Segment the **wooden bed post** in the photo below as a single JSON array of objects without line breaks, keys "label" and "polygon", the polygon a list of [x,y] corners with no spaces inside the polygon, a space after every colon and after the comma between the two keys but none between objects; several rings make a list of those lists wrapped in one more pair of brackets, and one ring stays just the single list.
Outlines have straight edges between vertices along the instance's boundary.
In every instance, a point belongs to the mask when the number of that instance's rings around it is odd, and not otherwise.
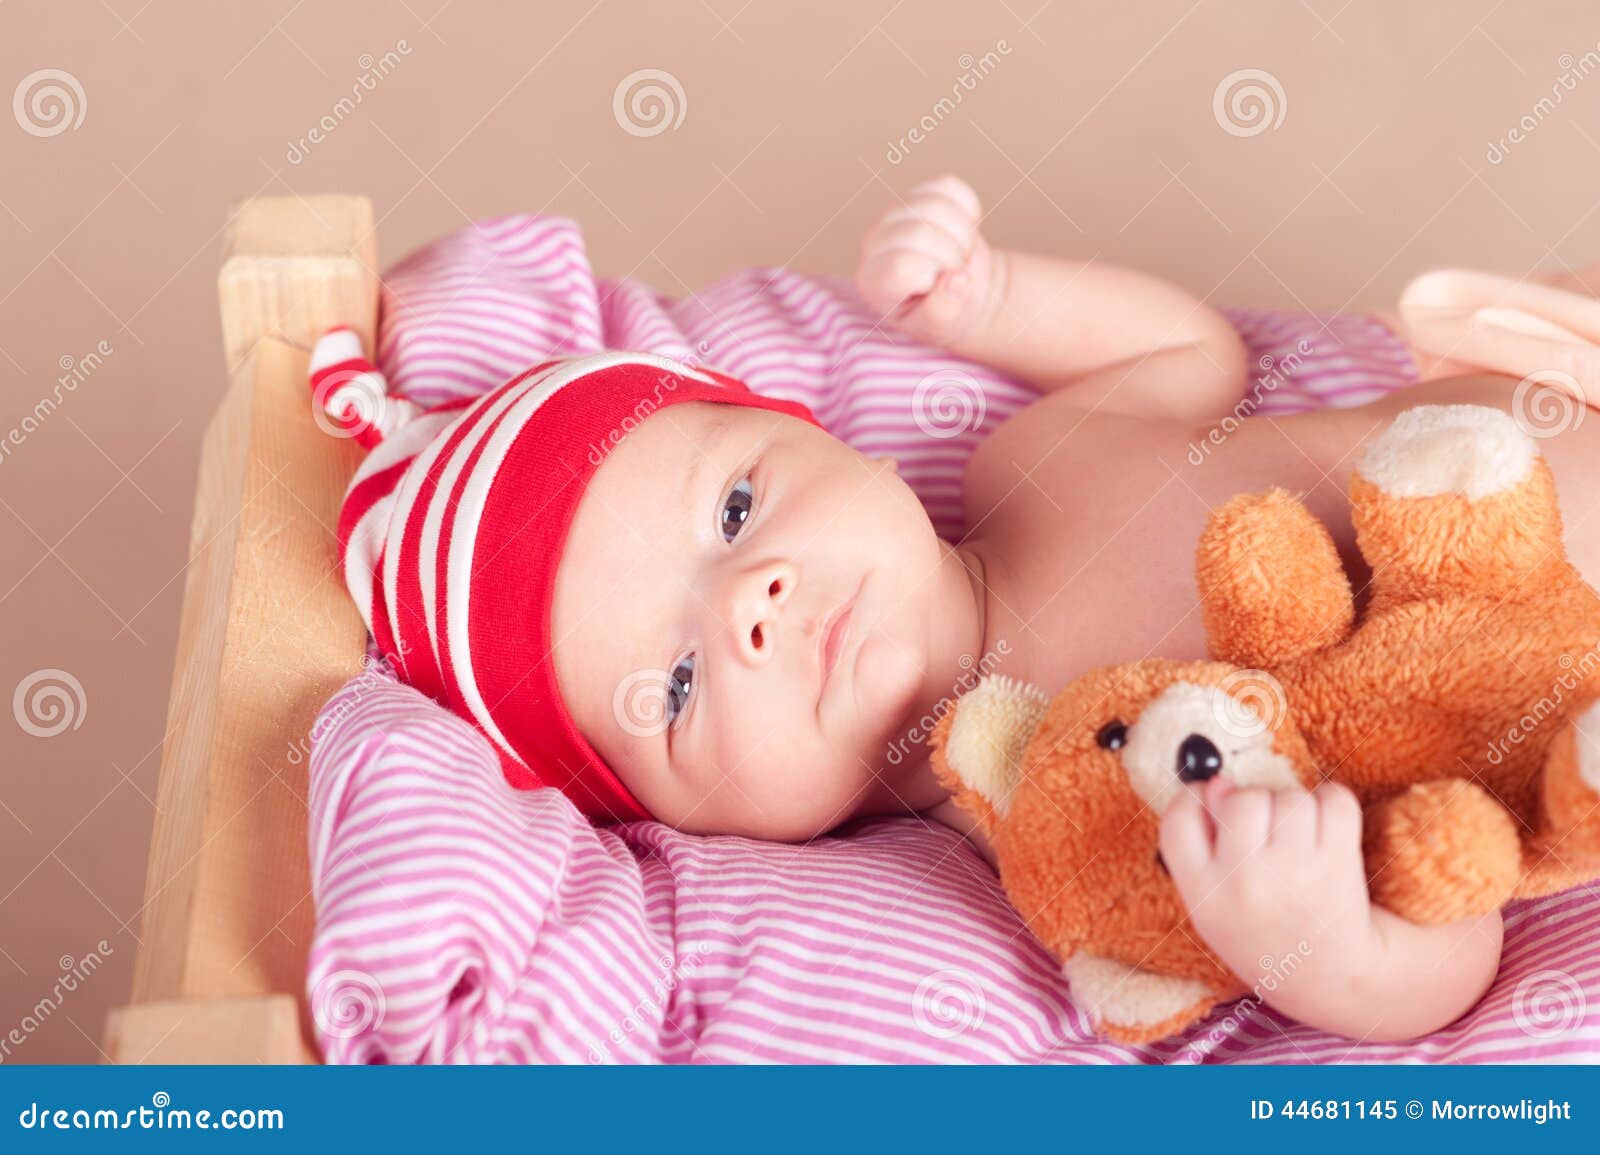
[{"label": "wooden bed post", "polygon": [[230,385],[205,435],[201,461],[131,1002],[108,1016],[105,1049],[115,1062],[316,1062],[303,988],[313,919],[307,856],[307,734],[321,703],[360,668],[366,632],[336,570],[336,521],[344,489],[361,455],[355,443],[327,436],[312,420],[306,349],[334,323],[352,325],[370,351],[377,320],[378,284],[371,204],[358,196],[260,198],[241,205],[232,218],[218,285]]}]

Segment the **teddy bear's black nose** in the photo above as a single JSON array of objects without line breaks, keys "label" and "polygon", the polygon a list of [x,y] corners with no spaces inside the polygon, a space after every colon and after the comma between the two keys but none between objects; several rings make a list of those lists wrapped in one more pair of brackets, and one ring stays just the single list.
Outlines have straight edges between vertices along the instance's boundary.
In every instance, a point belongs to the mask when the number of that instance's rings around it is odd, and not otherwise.
[{"label": "teddy bear's black nose", "polygon": [[1221,771],[1222,757],[1216,746],[1207,738],[1197,733],[1190,733],[1180,745],[1177,754],[1177,773],[1182,782],[1193,782],[1209,780]]}]

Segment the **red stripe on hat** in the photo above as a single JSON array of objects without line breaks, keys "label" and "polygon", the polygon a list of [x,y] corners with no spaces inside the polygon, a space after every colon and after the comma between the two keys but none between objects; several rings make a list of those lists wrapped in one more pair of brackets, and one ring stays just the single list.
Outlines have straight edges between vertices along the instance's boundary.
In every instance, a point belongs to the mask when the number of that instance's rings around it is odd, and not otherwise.
[{"label": "red stripe on hat", "polygon": [[[475,405],[466,409],[466,416],[451,428],[438,452],[433,456],[407,509],[396,513],[405,516],[396,567],[395,600],[400,621],[391,623],[399,640],[403,641],[408,682],[431,697],[448,701],[446,681],[442,674],[434,640],[436,625],[430,618],[421,585],[422,535],[440,481],[462,443],[483,420],[496,403],[518,382],[514,381],[477,399]],[[448,533],[451,520],[447,512],[441,528],[441,542]],[[436,590],[435,604],[442,604],[442,593]]]}]

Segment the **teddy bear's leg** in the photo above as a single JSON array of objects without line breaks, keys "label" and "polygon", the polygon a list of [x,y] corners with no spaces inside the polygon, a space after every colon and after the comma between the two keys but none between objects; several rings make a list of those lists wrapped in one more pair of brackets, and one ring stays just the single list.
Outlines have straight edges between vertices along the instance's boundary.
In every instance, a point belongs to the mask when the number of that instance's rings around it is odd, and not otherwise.
[{"label": "teddy bear's leg", "polygon": [[1353,471],[1351,487],[1352,512],[1359,548],[1371,567],[1375,606],[1445,596],[1488,594],[1504,599],[1523,589],[1532,594],[1543,589],[1541,570],[1550,570],[1551,580],[1571,580],[1561,544],[1561,526],[1553,479],[1532,438],[1508,413],[1482,405],[1419,406],[1405,411],[1369,445]]},{"label": "teddy bear's leg", "polygon": [[1519,897],[1535,897],[1556,892],[1600,877],[1600,699],[1575,712],[1552,741],[1545,762],[1540,828],[1524,845],[1524,874],[1516,889]]},{"label": "teddy bear's leg", "polygon": [[1066,958],[1061,968],[1069,983],[1074,1001],[1089,1017],[1096,1031],[1110,1038],[1127,1043],[1141,1043],[1174,1034],[1205,1015],[1216,1002],[1217,994],[1201,980],[1157,974],[1104,957],[1080,952]]},{"label": "teddy bear's leg", "polygon": [[1406,919],[1421,925],[1439,925],[1497,910],[1512,895],[1521,874],[1523,852],[1517,823],[1513,816],[1482,787],[1465,779],[1436,779],[1417,784],[1369,806],[1364,816],[1363,849],[1373,902]]},{"label": "teddy bear's leg", "polygon": [[1351,589],[1330,534],[1299,500],[1277,488],[1266,493],[1239,495],[1213,511],[1197,545],[1197,578],[1209,648],[1214,658],[1246,667],[1270,667],[1336,644],[1348,635],[1354,615]]}]

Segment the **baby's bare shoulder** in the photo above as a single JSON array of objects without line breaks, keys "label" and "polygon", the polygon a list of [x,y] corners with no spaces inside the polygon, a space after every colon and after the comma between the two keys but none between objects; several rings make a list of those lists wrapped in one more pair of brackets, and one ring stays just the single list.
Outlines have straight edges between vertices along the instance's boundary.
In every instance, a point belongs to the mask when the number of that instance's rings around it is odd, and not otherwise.
[{"label": "baby's bare shoulder", "polygon": [[1121,469],[1141,457],[1156,461],[1150,450],[1169,441],[1182,444],[1174,423],[1111,413],[1073,404],[1069,393],[1046,394],[1008,419],[979,444],[965,470],[963,492],[969,524],[991,520],[1003,504],[1013,504],[1022,491],[1040,484],[1070,485],[1075,476],[1094,477],[1114,467]]}]

